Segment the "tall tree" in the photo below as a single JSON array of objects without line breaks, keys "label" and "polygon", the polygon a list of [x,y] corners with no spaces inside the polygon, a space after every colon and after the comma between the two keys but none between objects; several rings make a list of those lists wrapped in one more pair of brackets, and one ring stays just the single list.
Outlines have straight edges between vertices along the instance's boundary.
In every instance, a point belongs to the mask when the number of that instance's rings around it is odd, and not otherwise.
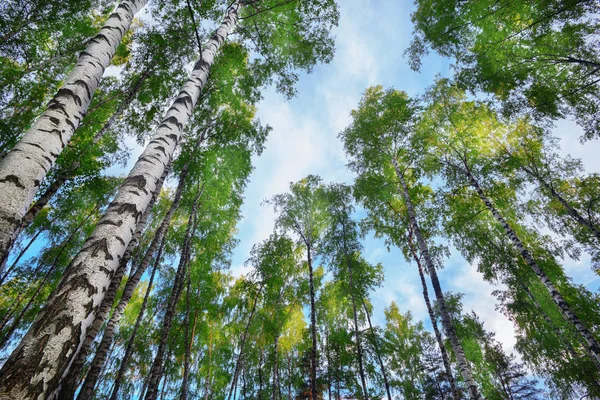
[{"label": "tall tree", "polygon": [[58,156],[69,142],[75,130],[82,120],[105,70],[113,56],[123,36],[128,30],[135,14],[145,5],[146,0],[126,0],[121,3],[100,31],[89,43],[86,50],[82,52],[76,65],[55,97],[49,102],[45,111],[14,147],[0,162],[0,242],[0,260],[4,261],[11,247],[22,218],[31,202],[37,189]]},{"label": "tall tree", "polygon": [[[458,368],[468,388],[471,399],[479,399],[480,395],[470,369],[469,363],[465,356],[459,338],[456,334],[450,314],[445,308],[444,295],[437,275],[436,264],[429,248],[428,239],[422,232],[411,190],[418,173],[413,167],[413,157],[408,146],[413,133],[416,110],[414,103],[405,93],[393,90],[383,91],[381,87],[375,87],[367,90],[357,110],[352,111],[353,123],[340,134],[347,154],[350,158],[349,166],[359,174],[358,180],[370,183],[361,184],[364,190],[357,195],[367,201],[371,198],[383,194],[390,196],[398,196],[405,207],[411,230],[415,237],[417,246],[427,268],[441,312],[443,327],[457,359]],[[381,193],[376,192],[375,188],[381,189]]]},{"label": "tall tree", "polygon": [[284,231],[291,231],[297,236],[299,241],[306,248],[306,262],[309,278],[309,292],[312,348],[310,354],[310,388],[312,400],[317,400],[317,341],[316,309],[315,304],[316,296],[314,280],[314,260],[327,220],[327,216],[324,193],[320,177],[311,175],[300,181],[290,185],[290,193],[276,195],[267,202],[272,205],[278,214],[276,225]]}]

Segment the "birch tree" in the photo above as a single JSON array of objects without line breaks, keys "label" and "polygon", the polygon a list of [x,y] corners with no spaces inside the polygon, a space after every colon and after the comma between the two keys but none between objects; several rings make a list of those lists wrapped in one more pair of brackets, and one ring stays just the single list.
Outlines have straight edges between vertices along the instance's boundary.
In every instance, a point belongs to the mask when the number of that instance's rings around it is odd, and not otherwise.
[{"label": "birch tree", "polygon": [[82,120],[105,70],[113,56],[124,34],[128,31],[134,16],[145,4],[144,0],[128,0],[119,4],[114,12],[100,31],[90,42],[86,50],[82,52],[76,65],[57,94],[48,104],[46,109],[10,152],[0,162],[0,190],[2,194],[0,198],[0,219],[2,228],[0,232],[0,255],[3,260],[10,248],[19,225],[41,182],[55,162],[58,156],[69,142],[75,130]]},{"label": "birch tree", "polygon": [[293,232],[298,238],[299,243],[306,247],[306,262],[309,279],[309,292],[312,347],[310,353],[310,390],[312,399],[317,400],[317,343],[316,298],[316,293],[314,279],[314,265],[316,253],[327,219],[323,189],[320,184],[320,178],[316,176],[309,176],[303,180],[290,186],[290,193],[276,195],[267,202],[272,205],[278,214],[277,226],[284,231]]},{"label": "birch tree", "polygon": [[427,268],[441,312],[443,326],[457,360],[458,368],[466,384],[471,399],[480,399],[480,395],[452,321],[450,314],[445,308],[445,301],[434,262],[427,239],[421,231],[421,223],[417,214],[411,190],[414,168],[411,168],[413,160],[408,147],[414,128],[413,122],[416,112],[415,104],[405,93],[392,90],[383,91],[381,87],[374,87],[367,90],[357,110],[352,111],[353,123],[340,134],[347,154],[350,159],[349,166],[359,174],[359,180],[373,178],[372,182],[389,189],[386,193],[395,192],[406,208],[411,230],[415,237],[417,246]]}]

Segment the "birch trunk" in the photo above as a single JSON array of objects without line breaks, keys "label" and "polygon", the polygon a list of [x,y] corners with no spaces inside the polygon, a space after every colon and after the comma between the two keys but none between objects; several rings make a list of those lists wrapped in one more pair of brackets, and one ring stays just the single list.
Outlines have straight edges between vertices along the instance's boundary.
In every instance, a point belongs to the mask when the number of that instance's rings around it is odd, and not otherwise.
[{"label": "birch trunk", "polygon": [[[5,260],[24,215],[31,203],[38,187],[70,139],[83,118],[105,70],[115,53],[124,35],[129,29],[135,14],[146,4],[147,0],[123,0],[96,36],[90,40],[88,46],[80,55],[78,61],[63,85],[48,104],[46,109],[10,152],[0,162],[0,260]],[[20,383],[18,388],[12,388],[10,393],[25,395],[35,389],[28,389]],[[32,381],[33,386],[39,387],[37,378]],[[0,393],[8,391],[1,385]],[[42,388],[49,377],[44,378]]]},{"label": "birch trunk", "polygon": [[[76,161],[64,171],[54,181],[39,198],[29,209],[22,219],[21,225],[15,234],[15,239],[25,229],[31,224],[37,215],[48,203],[66,182],[70,180],[77,175],[77,171],[80,166],[80,162]],[[128,91],[128,95],[122,101],[117,109],[110,118],[96,134],[92,141],[92,145],[97,145],[127,108],[134,99],[141,88],[144,81],[150,76],[151,70],[147,69],[141,76],[133,87]]]},{"label": "birch trunk", "polygon": [[175,212],[179,206],[188,169],[186,164],[182,171],[177,189],[172,203],[156,232],[153,239],[140,264],[127,282],[120,300],[112,315],[104,333],[79,394],[77,399],[86,399],[91,398],[98,379],[100,370],[106,361],[107,350],[113,342],[115,331],[134,291],[147,268],[156,254],[156,263],[160,262],[160,258],[162,254],[164,242],[168,228]]},{"label": "birch trunk", "polygon": [[174,152],[184,126],[189,120],[200,93],[207,80],[210,68],[218,50],[236,23],[240,4],[238,0],[229,9],[226,18],[207,44],[187,81],[147,146],[84,247],[75,258],[54,295],[52,301],[48,302],[19,346],[8,359],[0,371],[0,397],[4,394],[19,398],[31,398],[42,394],[52,398],[61,376],[66,374],[82,340],[100,305],[105,291],[118,267],[118,263],[134,233],[137,224],[157,187],[158,181]]},{"label": "birch trunk", "polygon": [[397,160],[393,158],[393,163],[399,183],[401,184],[402,189],[398,188],[399,194],[403,197],[408,213],[411,228],[415,235],[419,249],[429,273],[440,310],[443,325],[446,335],[449,339],[457,360],[457,364],[468,390],[469,395],[472,400],[477,400],[482,399],[472,374],[471,370],[456,332],[450,315],[446,307],[445,300],[437,274],[435,266],[429,252],[426,242],[421,233],[420,228],[417,222],[413,204],[409,194],[408,187],[403,174],[398,164]]},{"label": "birch trunk", "polygon": [[111,400],[117,400],[117,398],[121,383],[130,359],[133,353],[133,347],[137,333],[141,324],[145,312],[152,288],[157,269],[160,261],[161,251],[165,243],[166,235],[163,235],[159,249],[159,253],[156,257],[143,302],[131,335],[130,337],[117,374],[110,399]]},{"label": "birch trunk", "polygon": [[524,245],[517,234],[490,201],[479,184],[466,165],[466,169],[463,170],[479,197],[498,222],[503,228],[505,232],[526,263],[538,277],[544,285],[566,321],[570,322],[576,329],[586,342],[586,351],[596,366],[600,363],[600,347],[596,339],[591,332],[575,314],[545,272],[540,268],[530,252]]},{"label": "birch trunk", "polygon": [[358,320],[356,301],[355,297],[354,282],[352,267],[348,261],[349,278],[350,282],[351,298],[353,311],[354,333],[355,333],[356,347],[358,358],[359,370],[362,386],[364,399],[368,400],[368,393],[364,370],[363,361],[362,347],[360,341],[359,327]]},{"label": "birch trunk", "polygon": [[280,395],[278,397],[278,393],[280,390],[279,377],[278,354],[279,333],[276,333],[274,339],[274,350],[273,371],[273,375],[272,396],[272,400],[277,400]]},{"label": "birch trunk", "polygon": [[232,383],[227,400],[230,400],[233,394],[235,385],[236,385],[238,380],[242,362],[243,354],[251,323],[256,309],[257,301],[259,296],[262,291],[262,285],[259,291],[259,295],[255,298],[244,332],[240,345],[240,351],[237,358]]},{"label": "birch trunk", "polygon": [[376,356],[380,365],[380,366],[384,380],[384,383],[388,400],[392,400],[391,392],[386,369],[381,356],[378,345],[376,342],[376,337],[375,332],[372,325],[369,312],[366,304],[363,300],[363,305],[367,319],[369,327],[374,339],[374,345]]},{"label": "birch trunk", "polygon": [[412,240],[412,231],[409,235],[408,242],[412,255],[417,265],[422,286],[422,291],[428,312],[434,331],[435,336],[439,346],[445,370],[448,377],[452,393],[454,400],[460,400],[460,395],[457,389],[446,348],[444,344],[442,336],[438,326],[434,311],[429,298],[428,290],[423,268]]},{"label": "birch trunk", "polygon": [[195,234],[197,222],[197,213],[198,201],[202,192],[198,191],[193,203],[188,220],[182,252],[171,292],[163,319],[158,349],[150,370],[148,381],[148,388],[145,397],[146,400],[156,400],[158,395],[158,386],[162,376],[165,351],[169,335],[176,310],[178,301],[183,288],[184,281],[186,277],[191,255],[191,244],[192,238]]},{"label": "birch trunk", "polygon": [[307,242],[307,261],[309,272],[309,284],[310,306],[311,330],[311,338],[312,342],[310,356],[311,363],[310,376],[310,382],[311,396],[312,400],[318,400],[317,395],[316,368],[317,370],[317,346],[316,323],[315,295],[311,251],[311,247]]},{"label": "birch trunk", "polygon": [[185,343],[184,366],[183,377],[181,385],[181,392],[179,400],[187,400],[188,396],[188,384],[190,368],[191,349],[190,328],[190,308],[191,280],[188,274],[187,286],[186,301],[186,311],[184,323],[185,325]]},{"label": "birch trunk", "polygon": [[522,167],[524,171],[538,181],[542,187],[548,191],[552,197],[559,201],[559,202],[571,217],[580,225],[590,230],[600,243],[600,228],[589,220],[581,215],[578,210],[571,206],[568,201],[559,194],[550,183],[545,180],[537,173],[526,167]]},{"label": "birch trunk", "polygon": [[93,322],[90,326],[77,356],[76,356],[66,377],[62,379],[60,386],[58,400],[68,400],[73,399],[80,380],[89,351],[91,347],[106,319],[112,307],[125,272],[133,251],[137,244],[146,225],[147,219],[157,199],[170,168],[166,168],[159,182],[158,187],[139,222],[135,233],[120,261],[119,267],[109,286],[100,306],[97,314]]}]

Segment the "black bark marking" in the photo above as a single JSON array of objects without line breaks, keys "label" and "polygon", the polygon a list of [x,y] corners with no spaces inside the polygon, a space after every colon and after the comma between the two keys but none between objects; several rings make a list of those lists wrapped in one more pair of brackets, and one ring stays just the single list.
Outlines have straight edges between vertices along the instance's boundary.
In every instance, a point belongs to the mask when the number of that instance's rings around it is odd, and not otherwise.
[{"label": "black bark marking", "polygon": [[83,87],[86,91],[88,98],[90,98],[91,100],[92,94],[89,86],[86,81],[80,80],[75,80],[77,81],[73,82],[73,85],[78,85]]},{"label": "black bark marking", "polygon": [[167,155],[166,153],[166,149],[162,146],[158,146],[154,149],[158,151],[159,151],[164,155],[166,156]]},{"label": "black bark marking", "polygon": [[136,175],[128,178],[127,178],[123,184],[123,186],[133,186],[137,188],[144,189],[147,183],[146,178],[142,175]]},{"label": "black bark marking", "polygon": [[117,222],[110,220],[106,219],[106,220],[99,221],[97,225],[99,226],[102,225],[110,225],[114,226],[119,227],[123,224],[123,221],[117,221]]},{"label": "black bark marking", "polygon": [[10,174],[12,175],[7,175],[6,178],[2,179],[0,179],[0,182],[9,182],[21,189],[25,189],[25,186],[21,184],[19,179],[17,176]]},{"label": "black bark marking", "polygon": [[186,108],[187,108],[191,107],[192,103],[192,100],[190,96],[186,94],[186,95],[178,97],[173,104],[173,106],[175,106],[181,104]]},{"label": "black bark marking", "polygon": [[112,18],[116,18],[120,21],[122,21],[122,18],[118,13],[114,12],[116,13],[112,13],[109,17],[109,19]]},{"label": "black bark marking", "polygon": [[91,251],[91,257],[97,257],[100,252],[104,252],[104,260],[113,260],[113,256],[110,253],[108,246],[108,242],[107,238],[103,238],[95,241],[90,241],[90,244],[80,250],[83,251]]},{"label": "black bark marking", "polygon": [[161,126],[168,126],[168,124],[172,124],[175,125],[180,131],[183,127],[183,126],[178,120],[175,116],[173,116],[166,118],[161,124]]},{"label": "black bark marking", "polygon": [[71,97],[79,107],[83,104],[80,98],[73,90],[66,88],[61,88],[57,93],[56,97]]},{"label": "black bark marking", "polygon": [[47,108],[47,110],[53,110],[59,112],[65,116],[66,117],[68,117],[68,113],[66,109],[65,105],[54,99],[50,102],[50,103]]},{"label": "black bark marking", "polygon": [[133,12],[127,3],[122,3],[118,6],[117,11],[121,8],[125,10],[127,12],[131,14],[133,14]]},{"label": "black bark marking", "polygon": [[115,236],[115,240],[116,239],[124,246],[125,246],[125,242],[121,237],[117,236]]},{"label": "black bark marking", "polygon": [[112,45],[110,41],[104,34],[100,33],[99,33],[90,41],[96,41],[94,42],[100,43],[100,40],[104,40],[109,46],[113,46]]},{"label": "black bark marking", "polygon": [[112,205],[115,209],[115,212],[120,215],[127,213],[129,213],[135,218],[136,222],[142,214],[142,212],[138,210],[135,204],[131,203],[116,203]]},{"label": "black bark marking", "polygon": [[59,127],[58,126],[60,122],[60,120],[58,118],[50,116],[50,117],[47,118],[51,121],[49,122],[53,123],[55,126]]},{"label": "black bark marking", "polygon": [[[41,149],[39,150],[45,151],[45,149],[41,146],[39,144],[28,142],[24,142],[22,143],[28,145]],[[51,153],[49,154],[53,155],[55,154]]]}]

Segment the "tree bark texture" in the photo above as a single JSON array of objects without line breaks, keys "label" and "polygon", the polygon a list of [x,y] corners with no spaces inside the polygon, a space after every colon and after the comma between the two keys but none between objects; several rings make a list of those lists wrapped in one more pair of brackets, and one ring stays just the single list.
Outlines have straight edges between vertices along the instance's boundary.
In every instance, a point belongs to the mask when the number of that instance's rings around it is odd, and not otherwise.
[{"label": "tree bark texture", "polygon": [[138,160],[104,215],[56,289],[51,301],[47,303],[17,349],[13,352],[0,371],[0,400],[6,394],[18,399],[49,395],[55,391],[61,377],[66,374],[79,346],[101,303],[105,292],[134,233],[138,222],[157,188],[158,183],[175,150],[184,126],[189,120],[200,93],[208,78],[209,71],[218,50],[236,23],[240,4],[236,0],[229,9],[224,21],[206,45],[188,80],[185,84],[146,148]]},{"label": "tree bark texture", "polygon": [[[147,0],[123,0],[96,36],[90,40],[85,50],[81,52],[78,61],[63,85],[48,104],[46,109],[10,152],[0,162],[0,260],[5,260],[14,240],[23,216],[31,204],[38,187],[70,139],[83,118],[105,70],[113,57],[124,35],[129,29],[135,14],[146,4]],[[13,387],[10,393],[37,394],[40,381],[44,392],[45,382],[50,382],[48,374],[43,377],[37,375],[31,382],[32,390],[19,383],[19,388]],[[7,391],[0,385],[0,394]],[[49,388],[56,385],[50,384]]]},{"label": "tree bark texture", "polygon": [[[76,161],[64,171],[50,184],[46,190],[29,209],[22,219],[21,225],[15,234],[15,239],[25,229],[31,224],[37,215],[48,203],[62,187],[65,183],[77,175],[77,170],[80,166],[80,162]],[[143,83],[150,75],[151,70],[147,69],[137,81],[135,85],[128,91],[128,95],[124,98],[110,118],[96,134],[92,142],[93,145],[97,145],[107,132],[109,132],[114,124],[135,98],[141,88]]]},{"label": "tree bark texture", "polygon": [[141,278],[156,255],[156,263],[160,262],[162,255],[165,237],[172,219],[179,205],[182,195],[188,170],[186,164],[182,171],[177,189],[172,203],[169,209],[163,218],[140,264],[132,275],[128,280],[126,284],[118,304],[113,313],[104,333],[79,394],[78,399],[86,399],[91,397],[102,367],[106,362],[107,351],[113,342],[115,331],[126,308]]},{"label": "tree bark texture", "polygon": [[71,400],[74,396],[90,349],[113,306],[113,304],[133,251],[137,245],[144,229],[148,218],[162,188],[164,182],[169,172],[170,168],[166,168],[159,182],[158,187],[139,222],[135,233],[120,261],[120,264],[111,282],[94,320],[90,326],[78,353],[73,362],[66,377],[61,380],[58,398],[60,400]]}]

